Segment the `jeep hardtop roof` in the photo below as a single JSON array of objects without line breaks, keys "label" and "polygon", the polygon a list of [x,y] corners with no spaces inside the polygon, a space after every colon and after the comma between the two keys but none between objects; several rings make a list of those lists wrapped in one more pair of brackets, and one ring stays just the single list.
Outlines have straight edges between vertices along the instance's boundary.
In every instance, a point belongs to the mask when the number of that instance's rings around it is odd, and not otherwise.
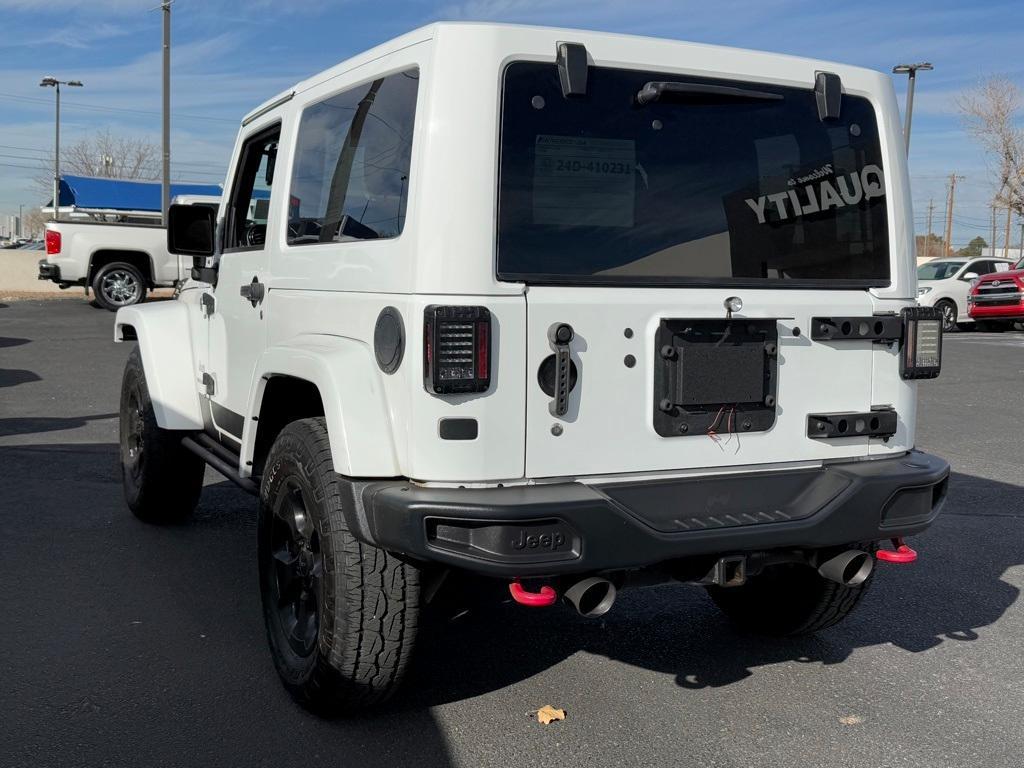
[{"label": "jeep hardtop roof", "polygon": [[261,103],[243,118],[243,124],[303,91],[399,50],[424,42],[441,39],[450,35],[518,33],[533,33],[558,40],[564,39],[585,44],[611,39],[644,42],[656,41],[696,49],[703,49],[718,55],[731,55],[768,58],[776,62],[786,62],[805,70],[824,70],[840,73],[862,72],[877,75],[882,74],[875,70],[829,61],[776,53],[650,36],[634,35],[573,28],[497,23],[441,21],[421,27],[371,48],[307,78]]}]

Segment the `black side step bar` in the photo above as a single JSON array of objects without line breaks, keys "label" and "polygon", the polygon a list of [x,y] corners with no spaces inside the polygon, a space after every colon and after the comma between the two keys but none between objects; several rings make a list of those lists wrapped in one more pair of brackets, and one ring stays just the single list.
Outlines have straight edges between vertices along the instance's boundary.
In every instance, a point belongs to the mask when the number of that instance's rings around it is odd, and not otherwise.
[{"label": "black side step bar", "polygon": [[259,495],[259,484],[249,478],[239,477],[237,468],[238,456],[229,449],[204,433],[195,433],[182,439],[182,445],[188,450],[203,459],[207,464],[243,490],[253,495]]}]

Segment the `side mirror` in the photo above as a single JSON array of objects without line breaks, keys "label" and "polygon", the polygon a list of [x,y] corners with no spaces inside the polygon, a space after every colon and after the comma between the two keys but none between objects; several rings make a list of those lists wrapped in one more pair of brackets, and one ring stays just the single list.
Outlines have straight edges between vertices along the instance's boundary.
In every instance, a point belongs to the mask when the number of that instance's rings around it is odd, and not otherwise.
[{"label": "side mirror", "polygon": [[170,253],[204,259],[214,255],[215,212],[210,207],[203,205],[184,205],[176,204],[170,206],[168,213],[167,232],[167,248]]},{"label": "side mirror", "polygon": [[968,272],[963,275],[960,279],[964,281],[970,282],[979,278],[978,274],[974,272]]}]

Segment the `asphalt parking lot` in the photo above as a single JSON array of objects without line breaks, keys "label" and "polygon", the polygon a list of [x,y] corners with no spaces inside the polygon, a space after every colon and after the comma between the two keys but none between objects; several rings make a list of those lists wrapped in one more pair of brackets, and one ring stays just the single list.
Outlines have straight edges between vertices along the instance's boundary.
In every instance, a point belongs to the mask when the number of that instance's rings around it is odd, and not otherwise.
[{"label": "asphalt parking lot", "polygon": [[[697,588],[666,586],[624,593],[605,621],[585,621],[564,610],[531,611],[506,603],[482,605],[424,642],[409,684],[387,712],[370,718],[324,722],[297,708],[279,685],[266,650],[256,581],[254,501],[212,473],[195,519],[186,526],[158,529],[135,521],[122,502],[117,470],[117,407],[121,369],[131,346],[112,344],[112,315],[74,300],[0,303],[0,766],[336,766],[908,766],[1020,766],[1024,760],[1024,606],[1024,481],[1021,459],[1024,334],[955,334],[947,337],[942,378],[921,385],[919,446],[950,459],[955,473],[946,509],[933,529],[913,542],[922,555],[914,566],[881,565],[873,590],[847,622],[812,639],[769,641],[736,633]],[[568,720],[545,727],[526,715],[546,703],[567,709]]]}]

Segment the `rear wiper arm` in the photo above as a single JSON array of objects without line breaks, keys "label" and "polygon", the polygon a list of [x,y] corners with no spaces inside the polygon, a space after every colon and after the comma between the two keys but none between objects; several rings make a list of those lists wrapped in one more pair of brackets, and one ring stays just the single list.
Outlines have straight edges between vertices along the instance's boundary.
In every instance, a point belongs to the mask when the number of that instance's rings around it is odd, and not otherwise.
[{"label": "rear wiper arm", "polygon": [[652,81],[646,83],[636,95],[638,105],[644,105],[658,101],[664,96],[712,96],[742,101],[772,101],[783,100],[783,96],[779,94],[743,88],[717,85],[671,81]]}]

